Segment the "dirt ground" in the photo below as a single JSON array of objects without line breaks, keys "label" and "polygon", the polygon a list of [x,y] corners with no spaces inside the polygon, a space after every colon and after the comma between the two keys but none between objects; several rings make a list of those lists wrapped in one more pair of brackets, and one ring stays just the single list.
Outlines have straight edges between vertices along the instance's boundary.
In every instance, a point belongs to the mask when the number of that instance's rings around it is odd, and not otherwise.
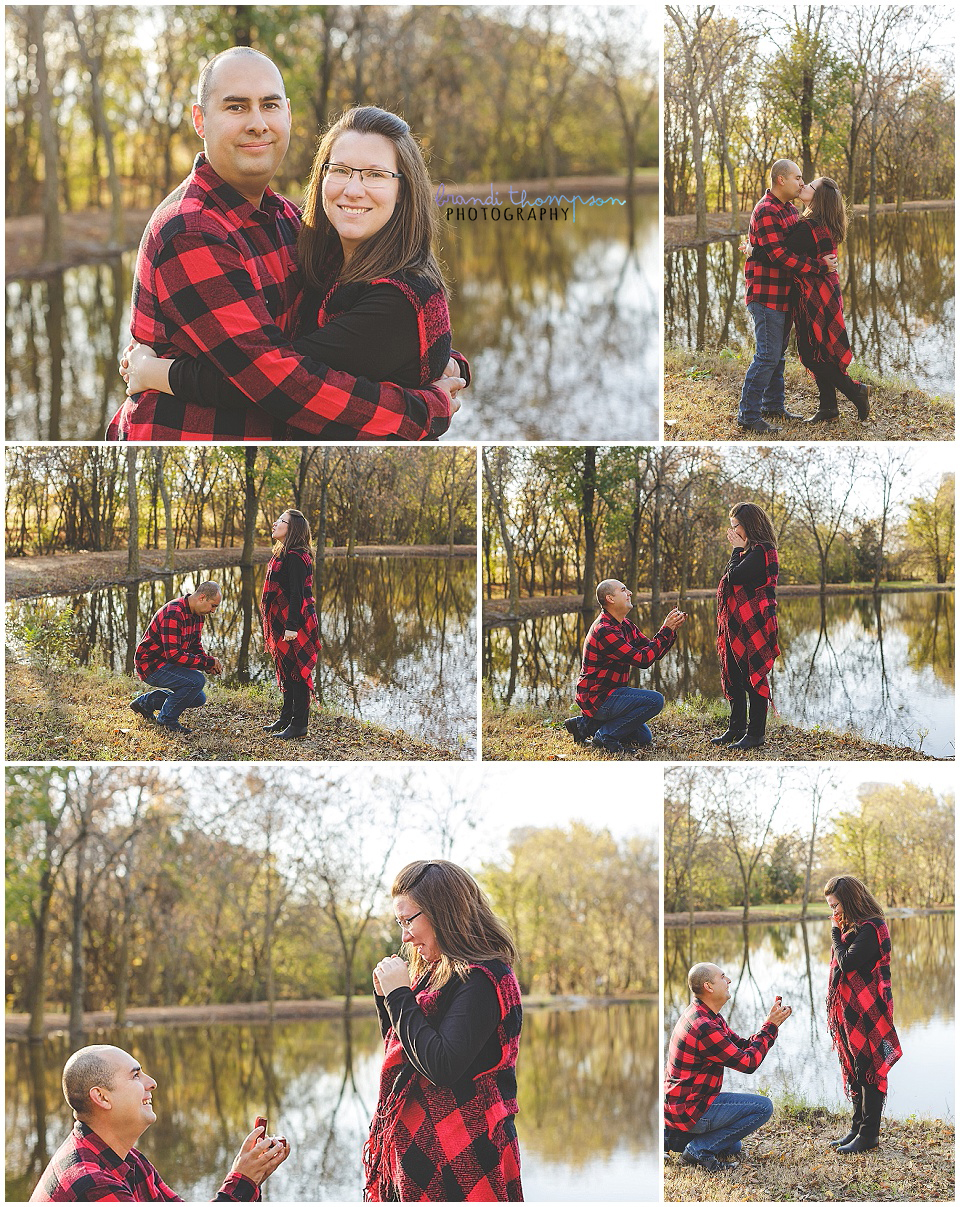
[{"label": "dirt ground", "polygon": [[[664,216],[664,251],[670,251],[683,247],[700,246],[748,230],[750,211],[740,214],[737,226],[733,227],[730,213],[707,213],[707,236],[696,237],[696,215]],[[955,204],[953,199],[905,202],[904,211],[953,209]],[[877,206],[877,213],[896,213],[896,205],[892,203]],[[849,207],[851,213],[858,215],[867,214],[869,208],[866,204]]]},{"label": "dirt ground", "polygon": [[[127,553],[123,550],[9,558],[5,559],[5,585],[7,599],[32,598],[83,592],[104,586],[131,581],[126,576]],[[179,572],[239,565],[241,548],[184,549],[175,553],[175,571]],[[423,557],[445,556],[449,554],[449,546],[383,546],[357,546],[353,552],[360,557],[392,556]],[[165,560],[165,551],[140,550],[141,572],[137,581],[153,578],[162,573]],[[270,559],[270,548],[262,547],[254,551],[255,563],[264,563]],[[474,556],[476,551],[474,546],[454,546],[454,556]],[[331,547],[326,550],[326,556],[344,556],[346,547]]]}]

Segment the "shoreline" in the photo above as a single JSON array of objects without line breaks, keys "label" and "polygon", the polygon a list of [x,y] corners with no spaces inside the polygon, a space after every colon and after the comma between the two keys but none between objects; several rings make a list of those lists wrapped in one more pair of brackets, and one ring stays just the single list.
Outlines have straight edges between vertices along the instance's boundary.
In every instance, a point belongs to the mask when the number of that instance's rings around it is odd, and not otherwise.
[{"label": "shoreline", "polygon": [[[830,919],[831,913],[817,901],[807,912],[806,918],[801,918],[799,905],[789,912],[777,912],[763,906],[752,907],[746,921],[748,925],[803,922],[823,922]],[[737,907],[712,910],[695,910],[693,926],[743,925],[742,909]],[[955,906],[935,905],[936,906],[890,907],[885,910],[885,915],[894,918],[901,917],[928,916],[955,913]],[[662,915],[663,928],[689,929],[689,917],[688,913],[666,912]]]},{"label": "shoreline", "polygon": [[[108,586],[121,586],[165,577],[165,550],[140,550],[141,573],[133,578],[124,574],[127,556],[126,550],[111,550],[86,553],[62,553],[5,558],[5,594],[7,600],[34,599],[84,593]],[[392,557],[401,558],[455,558],[476,556],[476,546],[455,544],[451,553],[449,545],[369,545],[355,547],[352,556],[358,558]],[[229,548],[193,548],[174,551],[174,574],[203,568],[216,569],[239,566],[242,549],[237,546]],[[266,563],[271,555],[271,547],[257,546],[253,554],[254,565]],[[335,546],[324,549],[324,559],[349,557],[346,546]],[[53,584],[37,590],[37,577],[57,575]]]},{"label": "shoreline", "polygon": [[[128,1009],[124,1027],[199,1026],[244,1022],[269,1025],[269,1007],[266,1001],[243,1003],[224,1003],[190,1006],[133,1007]],[[644,1002],[658,1003],[658,993],[638,993],[629,995],[594,996],[590,995],[522,995],[523,1009],[537,1011],[558,1010],[569,1012]],[[317,1019],[344,1018],[344,998],[286,999],[274,1002],[274,1022],[290,1022]],[[28,1013],[15,1012],[5,1015],[5,1037],[8,1042],[27,1042]],[[84,1012],[85,1029],[90,1031],[111,1030],[117,1027],[113,1010]],[[66,1030],[69,1023],[68,1013],[61,1011],[48,1011],[44,1017],[44,1039]],[[376,1016],[376,1006],[372,996],[352,997],[349,1018]]]},{"label": "shoreline", "polygon": [[[519,599],[519,615],[513,617],[507,613],[508,599],[482,599],[482,628],[505,626],[531,617],[566,614],[583,610],[583,596],[565,594],[553,596],[530,596]],[[907,584],[881,585],[876,593],[872,586],[860,584],[828,584],[823,595],[866,596],[930,591],[947,592],[955,590],[955,583],[942,584]],[[821,592],[818,584],[778,585],[777,596],[819,597]],[[687,588],[682,595],[686,599],[707,599],[716,597],[716,589],[707,587]],[[677,602],[680,598],[678,590],[660,592],[661,603]],[[650,592],[638,592],[634,599],[635,604],[653,602]],[[590,601],[589,610],[598,611],[596,604]]]}]

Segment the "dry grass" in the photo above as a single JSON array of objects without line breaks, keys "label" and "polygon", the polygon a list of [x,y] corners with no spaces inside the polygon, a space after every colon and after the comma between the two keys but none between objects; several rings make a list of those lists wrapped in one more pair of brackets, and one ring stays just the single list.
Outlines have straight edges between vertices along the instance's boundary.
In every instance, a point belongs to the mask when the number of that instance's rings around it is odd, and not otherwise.
[{"label": "dry grass", "polygon": [[858,1156],[841,1156],[825,1145],[830,1138],[844,1134],[850,1118],[818,1108],[799,1108],[777,1111],[772,1121],[744,1143],[742,1164],[735,1169],[712,1174],[682,1164],[680,1156],[671,1154],[664,1161],[664,1202],[880,1202],[953,1201],[954,1197],[954,1127],[939,1121],[884,1121],[880,1149]]},{"label": "dry grass", "polygon": [[[664,438],[681,441],[756,440],[762,438],[737,427],[736,418],[739,396],[753,352],[740,352],[727,348],[711,352],[695,352],[667,347],[664,357]],[[854,377],[872,384],[871,419],[861,424],[852,405],[841,397],[839,421],[809,425],[799,421],[777,421],[779,435],[762,437],[766,441],[850,441],[953,440],[955,419],[953,399],[929,395],[902,382],[881,377],[856,364],[851,371]],[[814,381],[796,358],[788,355],[785,374],[787,409],[806,416],[814,414],[818,405]]]},{"label": "dry grass", "polygon": [[262,727],[276,718],[280,699],[277,692],[255,688],[231,689],[215,682],[208,686],[209,703],[197,711],[188,711],[182,719],[193,732],[189,737],[169,734],[132,712],[128,704],[143,687],[130,677],[99,670],[72,669],[52,671],[18,665],[8,660],[6,667],[6,759],[16,761],[84,760],[105,761],[302,761],[457,760],[460,752],[421,742],[405,733],[311,708],[309,734],[303,739],[282,741],[262,732]]},{"label": "dry grass", "polygon": [[909,748],[883,745],[852,735],[817,729],[804,730],[770,717],[764,747],[742,753],[711,745],[709,739],[724,730],[730,708],[723,702],[695,697],[688,701],[667,703],[662,713],[650,723],[655,739],[654,748],[632,754],[614,755],[585,746],[577,746],[563,727],[563,720],[576,712],[560,713],[531,707],[502,709],[484,697],[482,726],[482,756],[485,761],[513,760],[570,761],[606,761],[611,759],[673,762],[747,760],[805,761],[922,760],[931,758]]}]

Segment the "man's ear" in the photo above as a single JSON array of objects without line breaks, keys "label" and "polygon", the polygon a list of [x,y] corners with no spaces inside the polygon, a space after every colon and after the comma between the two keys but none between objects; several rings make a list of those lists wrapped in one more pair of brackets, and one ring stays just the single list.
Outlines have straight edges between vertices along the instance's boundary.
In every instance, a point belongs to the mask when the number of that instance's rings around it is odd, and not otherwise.
[{"label": "man's ear", "polygon": [[192,120],[195,131],[201,139],[204,137],[203,112],[201,108],[197,103],[192,106]]},{"label": "man's ear", "polygon": [[93,1105],[103,1110],[108,1110],[112,1109],[112,1103],[100,1087],[92,1087],[89,1092],[89,1097]]}]

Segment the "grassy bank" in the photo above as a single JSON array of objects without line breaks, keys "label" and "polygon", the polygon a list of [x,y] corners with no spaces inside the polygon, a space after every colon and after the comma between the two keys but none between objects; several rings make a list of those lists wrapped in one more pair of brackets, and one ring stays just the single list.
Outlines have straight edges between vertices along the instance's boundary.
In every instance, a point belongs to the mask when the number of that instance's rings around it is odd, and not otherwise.
[{"label": "grassy bank", "polygon": [[672,1154],[664,1161],[664,1202],[873,1202],[952,1201],[954,1197],[954,1127],[940,1121],[884,1121],[880,1149],[858,1156],[842,1156],[826,1146],[828,1141],[847,1132],[850,1117],[819,1108],[779,1106],[771,1122],[744,1142],[741,1166],[712,1174],[682,1164],[681,1156]]},{"label": "grassy bank", "polygon": [[759,760],[795,761],[922,760],[931,758],[907,747],[891,746],[846,734],[821,729],[805,730],[770,717],[764,748],[740,753],[711,745],[709,738],[722,732],[729,714],[727,702],[696,697],[684,702],[668,702],[662,713],[651,722],[655,743],[653,748],[630,755],[612,755],[588,746],[577,746],[562,725],[567,716],[575,714],[534,707],[502,709],[485,696],[482,725],[482,756],[484,760],[600,761],[623,758],[673,762],[694,761]]},{"label": "grassy bank", "polygon": [[[668,441],[757,440],[757,434],[740,429],[736,423],[737,408],[744,377],[753,355],[752,344],[748,350],[693,351],[666,347],[664,354],[664,436]],[[763,440],[819,441],[954,440],[954,404],[951,398],[931,395],[898,378],[885,378],[854,362],[850,375],[873,386],[870,419],[864,424],[858,420],[852,403],[839,399],[840,420],[810,425],[797,421],[778,421],[779,434]],[[788,354],[785,373],[787,410],[806,416],[814,415],[818,405],[814,381],[794,355]]]},{"label": "grassy bank", "polygon": [[257,686],[232,689],[214,681],[206,688],[210,700],[202,709],[185,712],[183,721],[193,732],[188,737],[170,734],[133,713],[128,704],[143,687],[131,677],[99,669],[44,670],[6,662],[6,758],[11,761],[87,760],[104,761],[256,761],[260,760],[301,761],[457,760],[461,751],[419,741],[400,730],[394,731],[312,706],[309,733],[304,739],[282,741],[262,732],[262,727],[277,718],[280,694],[272,688]]}]

